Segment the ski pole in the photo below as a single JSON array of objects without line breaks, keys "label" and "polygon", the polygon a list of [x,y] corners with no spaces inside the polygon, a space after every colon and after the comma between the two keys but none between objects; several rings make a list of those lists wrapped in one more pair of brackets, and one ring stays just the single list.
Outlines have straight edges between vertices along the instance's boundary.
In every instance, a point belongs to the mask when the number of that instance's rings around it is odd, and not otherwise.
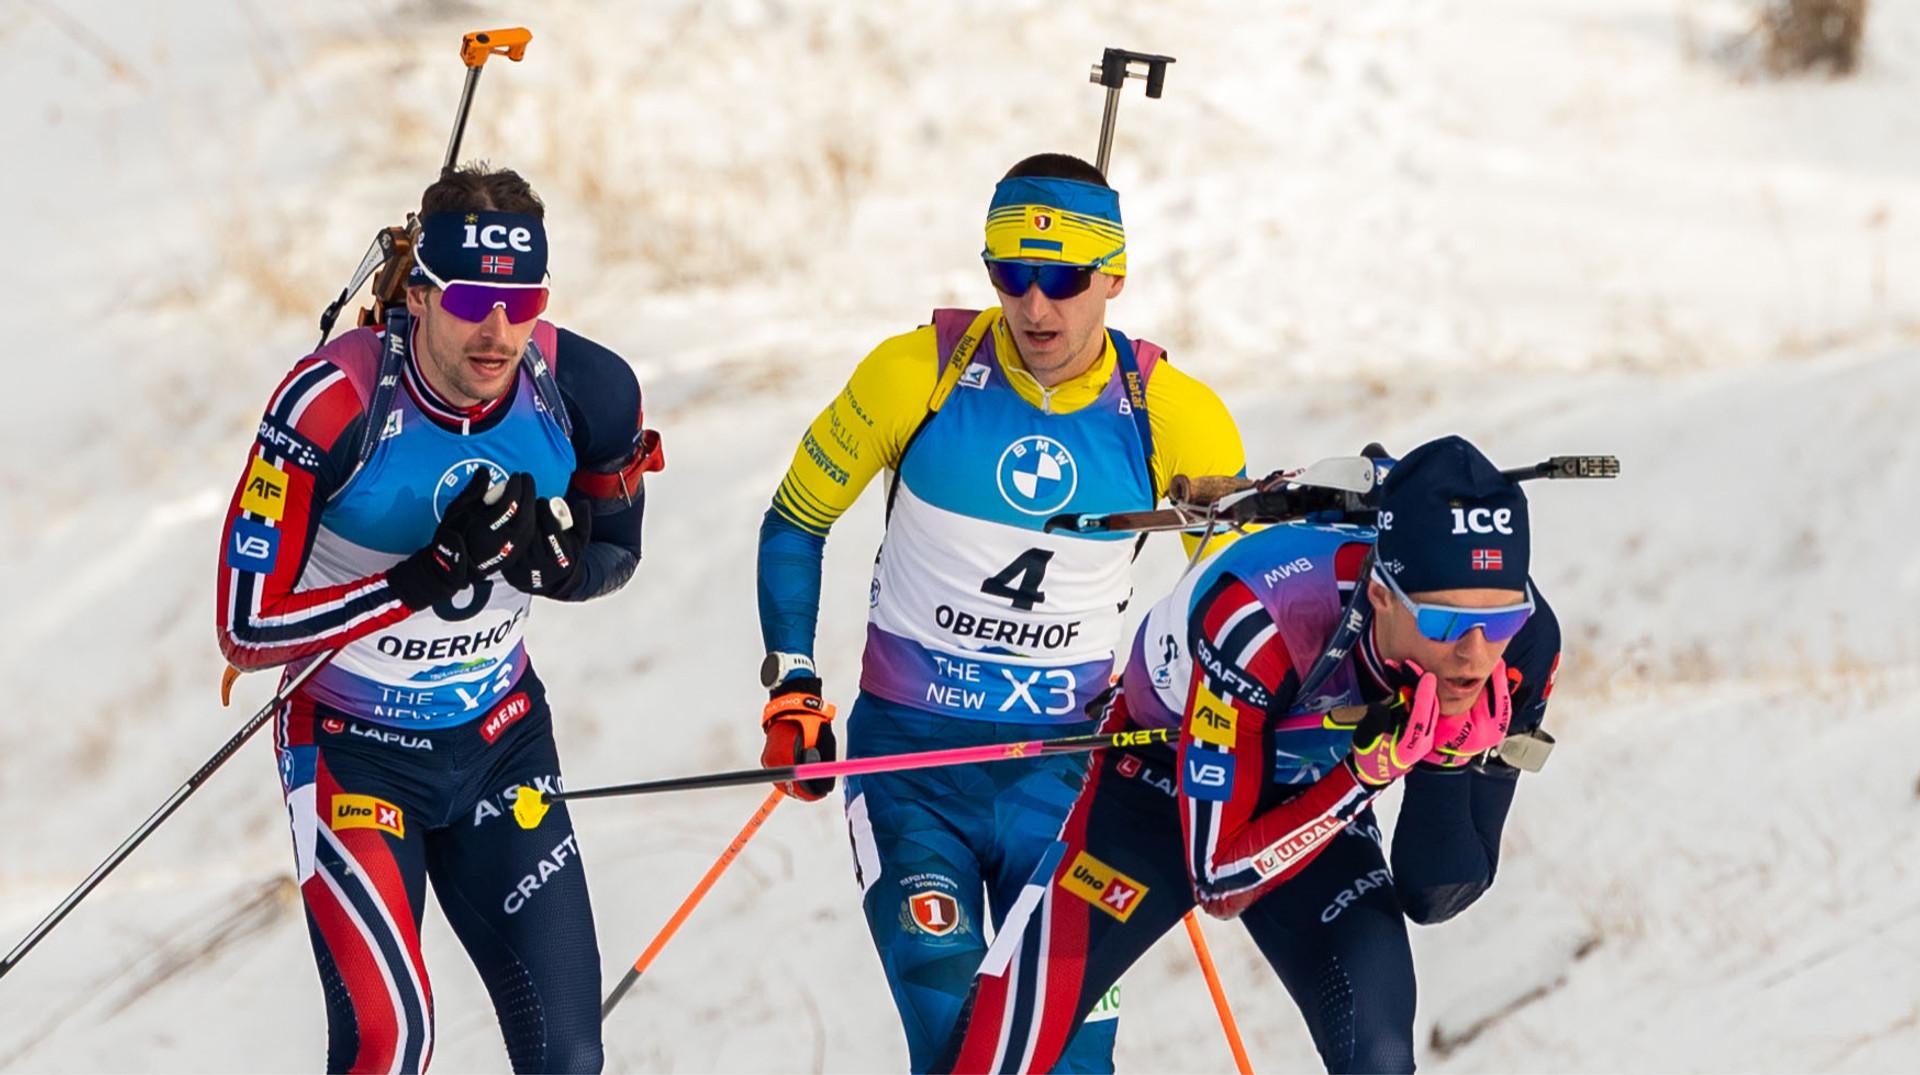
[{"label": "ski pole", "polygon": [[1184,920],[1187,932],[1191,941],[1240,1075],[1252,1075],[1252,1068],[1200,925],[1196,911],[1190,910]]},{"label": "ski pole", "polygon": [[[1127,78],[1140,78],[1146,81],[1145,93],[1147,97],[1156,99],[1162,96],[1167,65],[1177,61],[1172,57],[1106,47],[1100,62],[1093,66],[1089,81],[1104,86],[1106,92],[1095,165],[1104,176],[1109,163],[1121,91]],[[1145,64],[1145,71],[1134,71],[1134,63]]]},{"label": "ski pole", "polygon": [[[256,732],[300,685],[331,660],[337,650],[321,654],[285,682],[273,696],[184,783],[17,945],[0,963],[0,978],[7,973],[155,830]],[[230,675],[223,687],[223,696],[231,682]]]},{"label": "ski pole", "polygon": [[946,749],[689,776],[547,794],[525,784],[516,790],[513,810],[516,821],[525,829],[537,827],[552,802],[636,795],[707,788],[809,780],[1014,759],[1066,753],[1079,753],[1105,748],[1124,748],[1159,743],[1177,746],[1181,736],[1176,729],[1154,728]]},{"label": "ski pole", "polygon": [[687,896],[605,1000],[602,1007],[603,1022],[608,1018],[612,1010],[637,981],[722,874],[786,795],[776,786],[742,829]]}]

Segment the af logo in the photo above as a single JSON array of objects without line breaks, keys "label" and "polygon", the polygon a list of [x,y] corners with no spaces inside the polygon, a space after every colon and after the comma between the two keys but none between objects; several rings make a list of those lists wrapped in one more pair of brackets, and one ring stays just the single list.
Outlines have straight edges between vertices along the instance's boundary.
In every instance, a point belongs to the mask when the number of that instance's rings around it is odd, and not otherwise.
[{"label": "af logo", "polygon": [[1048,515],[1060,510],[1070,501],[1077,488],[1077,468],[1072,456],[1063,445],[1047,436],[1028,435],[1017,440],[1004,451],[998,462],[996,475],[999,491],[1008,504],[1021,513],[1031,515]]},{"label": "af logo", "polygon": [[445,510],[466,486],[475,470],[485,466],[489,471],[491,484],[503,483],[510,476],[501,466],[489,460],[478,458],[469,458],[456,463],[445,471],[434,487],[433,506],[436,520],[444,518]]},{"label": "af logo", "polygon": [[269,520],[278,521],[284,517],[288,477],[285,471],[255,455],[250,465],[240,501],[241,508]]}]

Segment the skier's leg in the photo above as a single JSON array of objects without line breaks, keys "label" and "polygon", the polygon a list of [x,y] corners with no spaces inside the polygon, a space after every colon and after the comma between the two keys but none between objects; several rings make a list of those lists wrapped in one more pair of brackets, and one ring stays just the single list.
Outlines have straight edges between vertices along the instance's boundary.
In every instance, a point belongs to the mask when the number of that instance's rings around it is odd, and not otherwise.
[{"label": "skier's leg", "polygon": [[418,940],[424,893],[424,825],[415,802],[370,757],[347,748],[315,745],[309,728],[315,718],[310,704],[296,701],[293,716],[309,726],[291,735],[280,733],[278,751],[294,838],[296,870],[324,995],[328,1024],[327,1071],[423,1071],[431,1056],[433,1028],[432,996]]},{"label": "skier's leg", "polygon": [[[989,901],[996,932],[1004,925],[1003,919],[1026,886],[1043,857],[1056,841],[1085,781],[1089,758],[1071,755],[998,763],[992,773],[1012,777],[996,797],[996,843],[990,865]],[[1116,983],[1100,1000],[1052,1067],[1053,1072],[1113,1072],[1113,1052],[1119,1015],[1119,988]],[[1095,731],[1094,725],[1059,728],[1057,734],[1068,735]]]},{"label": "skier's leg", "polygon": [[1377,837],[1377,824],[1370,811],[1330,842],[1325,851],[1290,881],[1256,900],[1240,918],[1302,1012],[1322,1060],[1330,1072],[1392,1072],[1413,1070],[1414,970],[1403,917]]},{"label": "skier's leg", "polygon": [[961,1023],[943,1051],[937,1070],[1039,1072],[1053,1070],[1076,1031],[1132,963],[1193,906],[1178,817],[1173,800],[1173,754],[1164,748],[1096,752],[1091,777],[1077,799],[1051,856],[1017,899],[980,968]]},{"label": "skier's leg", "polygon": [[[982,931],[982,881],[974,831],[989,823],[993,787],[973,766],[947,769],[872,775],[846,781],[846,812],[866,918],[906,1034],[912,1071],[926,1071],[955,1023],[985,946]],[[850,755],[926,748],[930,744],[913,715],[862,694],[849,723]]]},{"label": "skier's leg", "polygon": [[[565,802],[556,803],[536,829],[522,830],[502,807],[502,791],[524,785],[558,791],[560,769],[544,694],[528,675],[520,683],[532,707],[491,744],[484,777],[471,787],[477,803],[456,813],[450,825],[429,835],[426,860],[437,898],[489,990],[515,1072],[598,1072],[604,1062],[600,1029],[600,963],[584,868]],[[494,808],[478,809],[481,798]]]}]

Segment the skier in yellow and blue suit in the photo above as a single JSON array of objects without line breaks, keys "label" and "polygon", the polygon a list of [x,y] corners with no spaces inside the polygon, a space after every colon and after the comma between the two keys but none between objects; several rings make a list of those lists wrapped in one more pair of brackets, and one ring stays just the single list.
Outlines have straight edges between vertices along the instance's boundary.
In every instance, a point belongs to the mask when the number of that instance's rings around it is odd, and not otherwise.
[{"label": "skier in yellow and blue suit", "polygon": [[[1091,732],[1084,706],[1108,685],[1129,599],[1135,542],[1130,536],[1049,534],[1042,527],[1053,514],[1149,509],[1177,474],[1243,474],[1245,452],[1232,419],[1213,391],[1165,361],[1160,348],[1105,328],[1105,305],[1126,283],[1125,239],[1116,194],[1095,167],[1069,155],[1043,154],[1018,163],[996,187],[987,218],[984,260],[1001,305],[985,311],[936,310],[932,324],[880,343],[804,436],[761,528],[757,593],[766,656],[765,765],[833,758],[835,740],[813,656],[825,535],[881,469],[892,470],[886,530],[874,572],[860,691],[849,718],[849,757]],[[955,1023],[983,952],[983,901],[997,924],[1057,834],[1084,779],[1085,759],[1057,757],[849,778],[846,809],[865,914],[905,1027],[913,1071],[925,1071]],[[1058,1071],[1111,1071],[1117,992],[1067,1049]],[[831,791],[830,779],[786,788],[800,798],[819,799]]]}]

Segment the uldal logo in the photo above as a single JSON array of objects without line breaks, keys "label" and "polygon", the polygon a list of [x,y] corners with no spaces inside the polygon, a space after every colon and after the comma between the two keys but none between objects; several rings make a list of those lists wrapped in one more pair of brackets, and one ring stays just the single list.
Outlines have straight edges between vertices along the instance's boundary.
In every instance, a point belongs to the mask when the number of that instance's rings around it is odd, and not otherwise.
[{"label": "uldal logo", "polygon": [[524,692],[518,692],[509,697],[487,717],[483,721],[480,728],[480,733],[485,741],[490,744],[496,741],[505,730],[527,714],[530,710],[530,701]]},{"label": "uldal logo", "polygon": [[455,497],[465,488],[473,473],[481,467],[488,468],[491,484],[503,483],[509,474],[500,466],[492,461],[480,458],[469,458],[456,463],[445,471],[434,487],[433,504],[436,521],[443,519],[445,511]]},{"label": "uldal logo", "polygon": [[998,462],[996,477],[999,490],[1008,504],[1026,515],[1046,515],[1058,511],[1070,501],[1077,488],[1077,468],[1072,456],[1063,445],[1047,436],[1028,435],[1017,440],[1004,451]]},{"label": "uldal logo", "polygon": [[404,814],[399,807],[373,796],[356,794],[334,794],[331,799],[330,826],[334,831],[367,828],[376,829],[398,838],[404,838]]},{"label": "uldal logo", "polygon": [[1067,873],[1058,883],[1062,887],[1123,922],[1127,920],[1147,893],[1147,888],[1083,850],[1076,856]]}]

